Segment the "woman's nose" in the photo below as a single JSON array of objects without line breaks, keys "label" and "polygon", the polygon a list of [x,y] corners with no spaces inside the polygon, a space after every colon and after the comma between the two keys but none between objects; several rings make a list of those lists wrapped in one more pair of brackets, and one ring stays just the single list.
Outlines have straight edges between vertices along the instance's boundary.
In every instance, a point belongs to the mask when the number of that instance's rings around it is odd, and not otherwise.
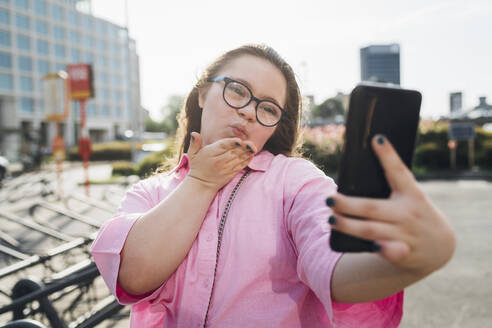
[{"label": "woman's nose", "polygon": [[255,110],[256,103],[253,101],[251,101],[247,106],[237,110],[239,115],[243,118],[247,120],[248,122],[252,122],[256,121],[256,108]]}]

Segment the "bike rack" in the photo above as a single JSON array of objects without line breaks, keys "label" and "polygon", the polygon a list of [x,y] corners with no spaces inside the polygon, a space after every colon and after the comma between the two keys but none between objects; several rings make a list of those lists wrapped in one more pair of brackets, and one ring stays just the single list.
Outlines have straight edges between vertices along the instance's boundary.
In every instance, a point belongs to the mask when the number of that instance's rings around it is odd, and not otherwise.
[{"label": "bike rack", "polygon": [[93,233],[90,238],[78,238],[48,251],[45,255],[34,255],[27,258],[20,262],[11,265],[4,268],[0,269],[0,279],[24,269],[26,269],[35,265],[44,263],[49,260],[58,255],[62,254],[79,247],[84,246],[88,244],[94,240],[98,233]]},{"label": "bike rack", "polygon": [[73,211],[66,209],[60,207],[46,202],[42,201],[34,204],[29,208],[29,212],[32,217],[36,208],[41,207],[52,211],[53,212],[63,215],[69,218],[83,223],[95,228],[99,229],[102,225],[102,223],[88,218]]},{"label": "bike rack", "polygon": [[91,198],[81,194],[75,193],[71,193],[68,195],[63,199],[65,203],[65,205],[68,209],[68,200],[70,199],[74,199],[80,202],[87,204],[91,206],[107,212],[110,213],[114,213],[116,210],[116,208],[107,205],[107,203]]},{"label": "bike rack", "polygon": [[3,210],[0,214],[0,216],[5,218],[10,221],[17,223],[24,226],[41,233],[57,239],[63,241],[70,241],[74,239],[53,229],[45,227],[41,225],[34,222],[31,222],[16,215]]}]

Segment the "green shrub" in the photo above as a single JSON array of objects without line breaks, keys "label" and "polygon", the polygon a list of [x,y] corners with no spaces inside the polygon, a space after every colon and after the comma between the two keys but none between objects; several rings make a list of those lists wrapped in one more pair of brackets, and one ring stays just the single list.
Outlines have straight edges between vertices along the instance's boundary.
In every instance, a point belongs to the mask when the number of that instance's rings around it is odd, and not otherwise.
[{"label": "green shrub", "polygon": [[112,166],[112,173],[113,177],[115,175],[128,176],[136,174],[135,170],[132,163],[128,161],[116,161],[111,164]]},{"label": "green shrub", "polygon": [[484,142],[483,142],[481,150],[477,153],[476,164],[481,167],[483,168],[492,169],[492,137],[491,139]]},{"label": "green shrub", "polygon": [[[131,160],[131,142],[126,142],[117,141],[113,142],[101,143],[92,144],[92,153],[90,159],[92,161],[127,161]],[[69,161],[80,161],[81,159],[78,153],[78,147],[75,146],[69,149],[67,157]]]},{"label": "green shrub", "polygon": [[135,171],[137,175],[139,175],[142,179],[150,175],[155,172],[157,168],[158,168],[169,158],[173,157],[173,152],[171,146],[162,151],[154,152],[148,155],[141,160],[136,167]]},{"label": "green shrub", "polygon": [[428,142],[417,146],[415,151],[413,165],[417,167],[421,167],[429,169],[441,169],[450,167],[450,157],[448,148],[439,147],[437,143],[433,142]]},{"label": "green shrub", "polygon": [[334,152],[330,152],[326,147],[322,147],[317,145],[310,141],[305,141],[302,147],[302,155],[312,161],[315,165],[328,175],[333,176],[337,172],[339,163],[341,156],[341,150],[338,146]]}]

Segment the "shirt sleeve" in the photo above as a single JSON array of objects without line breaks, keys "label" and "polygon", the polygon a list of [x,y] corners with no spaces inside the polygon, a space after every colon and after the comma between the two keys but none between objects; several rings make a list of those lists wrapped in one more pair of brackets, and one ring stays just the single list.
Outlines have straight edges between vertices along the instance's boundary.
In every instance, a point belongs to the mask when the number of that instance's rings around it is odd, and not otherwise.
[{"label": "shirt sleeve", "polygon": [[91,253],[103,279],[113,295],[115,295],[119,303],[125,305],[134,304],[143,301],[150,301],[158,296],[165,284],[161,285],[159,288],[152,292],[140,295],[133,295],[125,291],[117,284],[120,262],[120,254],[129,232],[136,220],[152,208],[158,203],[156,196],[158,193],[152,185],[157,184],[158,178],[154,177],[143,181],[134,185],[127,191],[124,199],[115,216],[101,227],[95,240],[91,246]]},{"label": "shirt sleeve", "polygon": [[342,254],[332,251],[329,245],[330,227],[327,220],[332,211],[325,203],[326,198],[337,191],[336,184],[321,171],[308,161],[296,159],[292,163],[286,174],[286,187],[284,191],[284,208],[286,215],[286,225],[298,257],[297,262],[297,270],[300,280],[309,286],[323,304],[330,320],[335,327],[351,328],[374,327],[397,327],[402,317],[403,297],[403,292],[398,293],[381,300],[373,302],[350,304],[333,302],[331,298],[331,282],[333,271]]}]

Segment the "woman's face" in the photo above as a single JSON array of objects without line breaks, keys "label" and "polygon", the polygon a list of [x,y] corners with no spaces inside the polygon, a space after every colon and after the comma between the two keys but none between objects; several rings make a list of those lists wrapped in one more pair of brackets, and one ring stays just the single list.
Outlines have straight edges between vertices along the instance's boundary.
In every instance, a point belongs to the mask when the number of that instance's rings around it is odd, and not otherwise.
[{"label": "woman's face", "polygon": [[[246,107],[239,109],[232,108],[224,101],[223,92],[225,81],[212,82],[205,88],[199,91],[199,105],[202,109],[201,132],[204,146],[224,138],[236,137],[253,142],[259,152],[278,126],[268,127],[262,125],[257,121],[255,112],[256,102],[252,100]],[[271,100],[285,109],[287,83],[281,71],[265,59],[250,55],[245,55],[237,58],[228,63],[215,77],[225,77],[242,82],[249,87],[255,97],[261,100]]]}]

